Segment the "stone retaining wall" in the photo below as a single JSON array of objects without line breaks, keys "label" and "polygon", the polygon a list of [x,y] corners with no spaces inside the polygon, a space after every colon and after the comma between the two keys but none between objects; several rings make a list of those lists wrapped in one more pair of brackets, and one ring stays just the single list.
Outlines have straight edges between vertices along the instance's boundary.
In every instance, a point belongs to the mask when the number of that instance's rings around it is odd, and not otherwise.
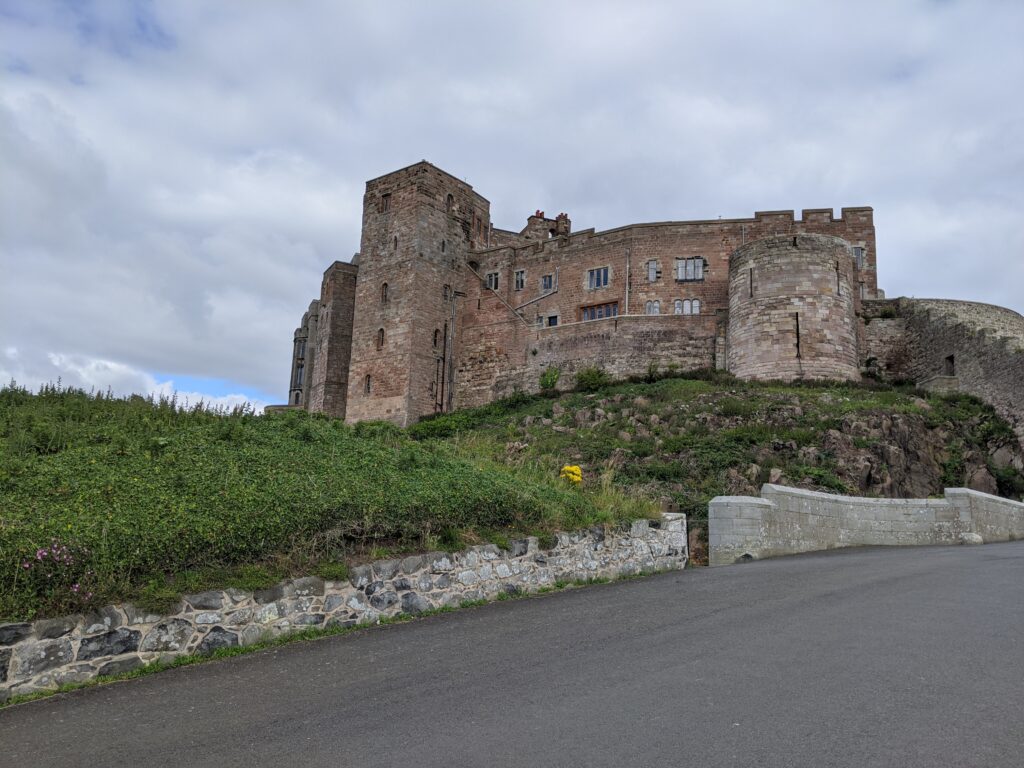
[{"label": "stone retaining wall", "polygon": [[542,551],[534,537],[512,542],[507,552],[493,545],[478,546],[459,553],[430,553],[354,567],[347,581],[327,581],[314,577],[298,578],[255,593],[236,589],[215,590],[186,596],[175,610],[162,615],[146,613],[129,604],[106,606],[94,614],[0,625],[0,703],[14,696],[121,672],[188,654],[206,654],[223,647],[242,646],[311,627],[346,627],[377,622],[383,617],[416,613],[471,601],[536,591],[559,580],[606,578],[685,567],[688,555],[685,515],[666,513],[660,521],[641,520],[615,530],[598,527],[570,534],[560,533],[554,549]]},{"label": "stone retaining wall", "polygon": [[767,484],[762,487],[761,497],[716,497],[709,504],[709,561],[711,565],[730,564],[742,559],[754,559],[850,546],[951,544],[961,542],[966,534],[976,534],[984,542],[1024,539],[1024,504],[966,489],[947,489],[943,499],[886,499],[841,496]]}]

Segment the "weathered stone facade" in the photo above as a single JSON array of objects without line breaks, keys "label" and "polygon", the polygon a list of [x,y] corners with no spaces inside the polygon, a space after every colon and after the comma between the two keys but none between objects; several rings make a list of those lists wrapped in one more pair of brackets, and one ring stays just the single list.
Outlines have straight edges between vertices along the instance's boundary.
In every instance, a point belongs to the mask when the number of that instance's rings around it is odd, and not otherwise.
[{"label": "weathered stone facade", "polygon": [[1018,438],[1024,446],[1024,317],[1011,310],[981,303],[945,300],[901,299],[865,302],[863,314],[866,323],[863,355],[869,369],[886,378],[911,380],[926,389],[941,391],[960,391],[977,396],[990,404],[1013,425]]},{"label": "weathered stone facade", "polygon": [[728,370],[743,378],[762,379],[856,379],[860,376],[857,341],[857,311],[859,298],[855,293],[856,271],[850,245],[840,238],[806,234],[765,238],[737,248],[730,259]]},{"label": "weathered stone facade", "polygon": [[130,604],[106,607],[90,615],[0,625],[0,703],[13,695],[55,688],[61,685],[125,671],[188,654],[205,654],[222,647],[242,646],[307,628],[368,624],[403,613],[413,614],[472,601],[533,592],[561,581],[608,578],[684,568],[688,557],[685,515],[667,512],[659,521],[638,520],[629,525],[558,534],[556,546],[542,551],[534,537],[511,542],[508,551],[492,545],[477,546],[458,553],[433,553],[371,563],[353,568],[347,581],[327,581],[314,577],[293,579],[254,593],[236,589],[216,590],[185,596],[177,610],[161,615],[141,611]]},{"label": "weathered stone facade", "polygon": [[[953,343],[948,334],[966,334],[957,344],[971,343],[958,318],[986,314],[985,342],[972,351],[941,353],[941,360],[957,354],[964,388],[988,399],[1022,424],[1023,402],[1020,347],[993,341],[999,337],[1021,337],[1024,318],[1008,310],[975,311],[978,305],[901,301],[882,319],[872,208],[843,208],[839,219],[828,209],[758,212],[752,218],[637,224],[599,232],[591,229],[575,232],[566,213],[550,218],[538,210],[518,232],[492,227],[488,201],[466,183],[424,161],[366,183],[361,249],[349,265],[338,262],[327,271],[319,298],[294,337],[307,336],[315,356],[293,360],[289,403],[349,420],[386,419],[404,426],[428,415],[483,404],[516,391],[537,391],[542,370],[558,366],[567,386],[579,369],[597,365],[618,377],[643,374],[651,364],[682,370],[716,367],[750,378],[858,379],[865,370],[889,377],[923,380],[939,374],[933,358]],[[304,363],[303,381],[295,381],[298,363]]]}]

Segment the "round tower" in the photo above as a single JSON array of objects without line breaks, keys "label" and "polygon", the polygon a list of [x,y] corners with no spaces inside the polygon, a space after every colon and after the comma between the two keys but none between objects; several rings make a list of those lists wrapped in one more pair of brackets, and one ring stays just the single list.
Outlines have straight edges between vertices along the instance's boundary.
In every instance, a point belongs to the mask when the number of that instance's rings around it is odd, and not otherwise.
[{"label": "round tower", "polygon": [[775,235],[736,248],[730,258],[729,275],[728,370],[738,377],[756,379],[860,379],[857,357],[856,306],[853,257],[851,245],[838,237],[813,234]]}]

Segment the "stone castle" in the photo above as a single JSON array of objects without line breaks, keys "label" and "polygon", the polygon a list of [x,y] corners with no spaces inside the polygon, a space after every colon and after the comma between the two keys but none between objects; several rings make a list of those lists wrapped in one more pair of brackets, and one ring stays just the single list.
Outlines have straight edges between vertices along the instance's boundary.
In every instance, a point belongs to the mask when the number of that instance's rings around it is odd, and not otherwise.
[{"label": "stone castle", "polygon": [[597,366],[616,377],[645,374],[653,364],[663,369],[723,368],[744,379],[858,379],[864,375],[917,382],[925,388],[960,389],[980,396],[1009,418],[1024,441],[1024,317],[1010,310],[971,302],[885,298],[877,285],[875,232],[871,207],[845,207],[837,219],[831,209],[759,212],[751,218],[643,223],[597,232],[591,229],[574,232],[566,213],[550,218],[538,210],[517,233],[492,225],[488,202],[467,183],[424,161],[366,182],[360,249],[349,263],[337,261],[325,271],[318,299],[312,301],[295,333],[288,405],[354,422],[379,418],[405,426],[429,415],[480,405],[519,391],[537,392],[542,371],[557,366],[563,386],[571,386],[575,372]]}]

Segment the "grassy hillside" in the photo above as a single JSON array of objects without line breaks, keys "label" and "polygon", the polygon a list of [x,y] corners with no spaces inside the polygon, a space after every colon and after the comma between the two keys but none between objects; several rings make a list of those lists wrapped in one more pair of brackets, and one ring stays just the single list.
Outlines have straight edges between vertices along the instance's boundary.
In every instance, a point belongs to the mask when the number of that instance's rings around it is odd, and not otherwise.
[{"label": "grassy hillside", "polygon": [[386,554],[388,550],[454,548],[466,540],[497,539],[517,532],[539,534],[653,512],[651,505],[595,490],[579,490],[553,476],[544,477],[455,451],[442,443],[421,444],[390,424],[366,424],[353,428],[336,421],[294,413],[271,416],[178,409],[172,401],[123,400],[49,388],[37,396],[8,386],[0,396],[0,616],[20,618],[71,610],[127,595],[151,602],[179,591],[217,584],[261,585],[296,569],[338,575],[347,557]]},{"label": "grassy hillside", "polygon": [[[707,500],[721,493],[754,493],[765,480],[830,491],[896,496],[927,495],[980,478],[1010,497],[1024,492],[1020,452],[1008,427],[988,407],[968,397],[939,398],[887,387],[756,385],[708,375],[709,380],[673,378],[647,383],[610,383],[598,375],[582,381],[596,391],[514,399],[425,421],[405,430],[377,422],[354,427],[298,412],[267,416],[180,409],[172,400],[119,399],[51,388],[35,395],[11,386],[0,393],[0,617],[21,619],[81,610],[125,597],[155,608],[181,592],[216,586],[260,587],[298,571],[341,577],[347,562],[412,549],[453,549],[474,541],[505,543],[508,538],[654,514],[659,498],[670,496],[696,521],[706,516]],[[578,489],[557,476],[563,464],[581,464],[584,481]]]},{"label": "grassy hillside", "polygon": [[706,518],[707,502],[718,494],[757,494],[761,484],[769,481],[821,491],[873,496],[906,497],[937,495],[946,487],[989,483],[988,490],[1018,499],[1024,491],[1024,477],[1017,468],[1024,460],[1010,427],[988,406],[969,396],[931,396],[906,387],[845,384],[784,385],[742,382],[708,372],[706,379],[667,378],[651,383],[594,383],[595,392],[574,392],[554,400],[534,397],[512,411],[495,407],[455,413],[414,425],[408,432],[422,440],[446,440],[464,453],[489,457],[510,466],[549,472],[564,460],[583,465],[585,477],[636,496],[673,498],[693,521]]}]

